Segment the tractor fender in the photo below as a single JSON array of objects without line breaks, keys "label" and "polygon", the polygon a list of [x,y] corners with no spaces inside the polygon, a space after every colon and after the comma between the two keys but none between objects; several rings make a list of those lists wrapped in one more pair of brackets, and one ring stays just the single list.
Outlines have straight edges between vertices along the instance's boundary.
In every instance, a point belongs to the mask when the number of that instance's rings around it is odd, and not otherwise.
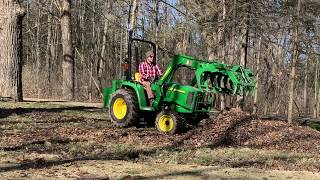
[{"label": "tractor fender", "polygon": [[129,81],[121,83],[123,84],[121,88],[125,88],[130,89],[136,94],[139,106],[139,109],[143,109],[143,108],[147,107],[147,103],[146,96],[144,91],[144,87],[141,84],[133,82],[127,82]]}]

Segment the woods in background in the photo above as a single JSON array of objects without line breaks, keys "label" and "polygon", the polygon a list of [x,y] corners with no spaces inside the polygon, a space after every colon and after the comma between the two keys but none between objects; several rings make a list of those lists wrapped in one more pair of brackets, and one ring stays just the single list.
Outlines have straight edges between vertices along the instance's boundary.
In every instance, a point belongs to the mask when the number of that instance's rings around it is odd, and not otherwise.
[{"label": "woods in background", "polygon": [[[320,115],[319,55],[320,51],[319,44],[320,40],[320,2],[313,0],[213,0],[209,1],[189,0],[136,0],[137,6],[135,16],[135,36],[156,42],[158,46],[158,61],[164,69],[173,55],[179,53],[190,55],[202,59],[216,60],[231,64],[240,64],[253,70],[257,80],[257,94],[253,97],[245,97],[245,109],[262,114],[286,114],[291,111],[295,115],[302,114],[316,117]],[[110,85],[112,79],[121,78],[122,64],[126,58],[127,46],[127,29],[129,10],[129,6],[134,0],[27,0],[21,0],[21,5],[25,10],[25,15],[22,22],[23,12],[12,17],[21,17],[22,24],[23,50],[22,56],[13,55],[13,59],[1,57],[0,64],[1,68],[0,87],[1,96],[13,96],[6,90],[13,89],[7,82],[14,82],[5,74],[4,70],[7,65],[18,67],[13,62],[22,61],[22,80],[23,94],[27,97],[52,98],[60,98],[86,101],[101,100],[101,88]],[[220,96],[216,107],[222,109],[226,107],[234,106],[235,98]],[[20,43],[19,39],[14,42],[4,39],[4,28],[0,30],[1,46],[7,46],[6,43]],[[1,27],[7,27],[1,19]],[[2,10],[2,15],[8,11]],[[14,85],[22,82],[18,80]]]}]

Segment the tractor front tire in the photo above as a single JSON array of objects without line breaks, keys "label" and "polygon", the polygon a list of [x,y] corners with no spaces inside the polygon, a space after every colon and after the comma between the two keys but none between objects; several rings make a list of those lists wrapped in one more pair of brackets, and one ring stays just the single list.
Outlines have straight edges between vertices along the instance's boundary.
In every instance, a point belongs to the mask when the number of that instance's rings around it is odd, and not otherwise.
[{"label": "tractor front tire", "polygon": [[112,96],[110,101],[109,112],[112,123],[118,127],[129,127],[137,124],[140,119],[140,112],[138,102],[135,93],[128,89],[118,89]]},{"label": "tractor front tire", "polygon": [[168,111],[162,111],[157,115],[156,120],[156,122],[155,122],[157,130],[164,134],[172,135],[183,131],[185,125],[185,121],[183,117],[177,113],[176,112]]}]

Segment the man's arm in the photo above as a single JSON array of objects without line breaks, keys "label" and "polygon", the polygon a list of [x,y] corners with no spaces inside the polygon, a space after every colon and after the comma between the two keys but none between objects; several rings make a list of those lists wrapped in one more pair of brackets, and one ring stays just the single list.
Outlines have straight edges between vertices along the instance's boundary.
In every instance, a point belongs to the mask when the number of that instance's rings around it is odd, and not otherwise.
[{"label": "man's arm", "polygon": [[160,78],[163,74],[162,70],[159,68],[158,64],[156,64],[156,68],[157,74]]}]

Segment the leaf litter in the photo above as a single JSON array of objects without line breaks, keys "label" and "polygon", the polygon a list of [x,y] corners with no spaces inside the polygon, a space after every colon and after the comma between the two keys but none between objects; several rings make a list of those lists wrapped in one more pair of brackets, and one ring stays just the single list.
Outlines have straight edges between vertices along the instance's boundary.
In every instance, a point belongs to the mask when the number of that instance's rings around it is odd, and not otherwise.
[{"label": "leaf litter", "polygon": [[[262,149],[266,149],[283,150],[293,152],[301,152],[316,153],[320,152],[320,132],[308,127],[290,125],[283,121],[271,120],[263,120],[237,109],[233,109],[219,114],[218,116],[203,120],[198,126],[188,130],[184,133],[171,136],[162,134],[152,127],[144,128],[129,128],[121,129],[113,127],[109,121],[104,121],[87,118],[57,115],[47,112],[43,112],[29,113],[28,116],[32,117],[33,121],[26,125],[31,127],[28,129],[23,129],[17,132],[12,132],[7,130],[0,132],[0,136],[1,149],[8,148],[12,148],[34,142],[53,141],[59,140],[60,141],[92,141],[98,143],[106,143],[139,145],[146,147],[162,147],[169,146],[178,148],[215,147],[225,146],[230,147],[246,147]],[[1,126],[11,125],[9,120],[7,122]]]}]

